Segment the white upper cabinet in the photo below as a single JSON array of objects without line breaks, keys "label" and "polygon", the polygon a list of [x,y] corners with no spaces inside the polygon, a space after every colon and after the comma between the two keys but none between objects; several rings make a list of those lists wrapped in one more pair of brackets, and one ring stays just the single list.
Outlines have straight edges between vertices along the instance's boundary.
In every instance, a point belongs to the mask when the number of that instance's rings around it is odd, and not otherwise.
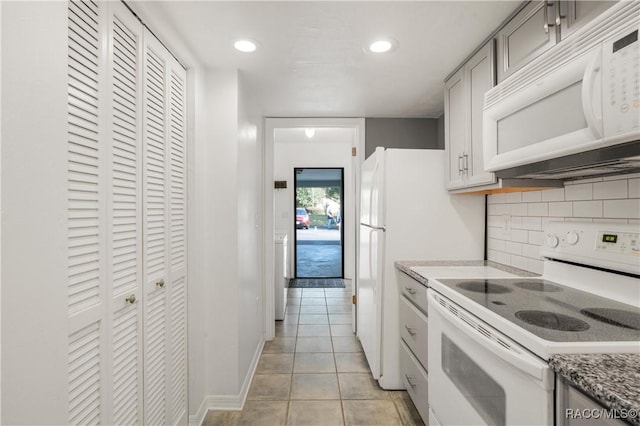
[{"label": "white upper cabinet", "polygon": [[578,29],[617,2],[613,1],[573,0],[562,0],[546,1],[531,1],[506,24],[497,34],[497,82],[499,83],[508,77],[527,63],[569,36]]},{"label": "white upper cabinet", "polygon": [[451,189],[464,187],[463,168],[462,163],[466,145],[464,94],[464,86],[463,82],[464,70],[461,69],[445,82],[445,130],[445,144],[447,163],[446,171],[447,177],[447,188]]},{"label": "white upper cabinet", "polygon": [[494,86],[494,54],[493,41],[490,41],[471,58],[452,76],[445,83],[445,146],[447,161],[446,167],[447,189],[457,189],[495,183],[495,174],[484,171],[483,160],[482,137],[482,118],[484,98],[484,93]]},{"label": "white upper cabinet", "polygon": [[593,19],[608,8],[618,2],[616,1],[601,1],[569,0],[559,2],[559,16],[561,19],[561,38],[564,39],[588,22]]},{"label": "white upper cabinet", "polygon": [[546,1],[532,1],[509,21],[497,34],[497,48],[498,52],[497,63],[497,81],[500,82],[506,78],[529,61],[550,48],[556,44],[556,35],[555,14],[556,4]]}]

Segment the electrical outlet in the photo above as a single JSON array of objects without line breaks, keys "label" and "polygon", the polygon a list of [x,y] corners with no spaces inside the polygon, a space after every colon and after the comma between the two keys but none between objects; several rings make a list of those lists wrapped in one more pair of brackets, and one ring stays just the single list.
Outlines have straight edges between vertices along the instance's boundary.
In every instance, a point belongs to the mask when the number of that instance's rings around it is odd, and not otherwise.
[{"label": "electrical outlet", "polygon": [[510,234],[511,224],[511,215],[509,214],[506,214],[502,215],[502,225],[501,229],[503,235],[508,235]]}]

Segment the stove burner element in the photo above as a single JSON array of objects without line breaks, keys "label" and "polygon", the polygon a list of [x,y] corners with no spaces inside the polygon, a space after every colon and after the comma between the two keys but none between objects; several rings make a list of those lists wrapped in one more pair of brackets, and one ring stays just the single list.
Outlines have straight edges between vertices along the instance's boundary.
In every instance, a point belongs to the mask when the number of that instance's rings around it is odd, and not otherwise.
[{"label": "stove burner element", "polygon": [[502,285],[489,283],[486,279],[481,281],[466,281],[458,283],[457,286],[465,290],[480,293],[484,293],[499,294],[512,292],[512,289],[509,288]]},{"label": "stove burner element", "polygon": [[567,315],[545,311],[527,310],[515,312],[515,316],[526,323],[545,328],[562,331],[584,331],[590,328],[589,324],[579,319]]},{"label": "stove burner element", "polygon": [[550,284],[544,282],[544,281],[531,280],[529,281],[522,281],[514,283],[514,286],[527,290],[533,291],[544,292],[552,292],[563,291],[560,287]]},{"label": "stove burner element", "polygon": [[585,315],[596,320],[617,326],[636,330],[640,330],[640,314],[636,312],[607,308],[588,308],[580,310],[580,312]]}]

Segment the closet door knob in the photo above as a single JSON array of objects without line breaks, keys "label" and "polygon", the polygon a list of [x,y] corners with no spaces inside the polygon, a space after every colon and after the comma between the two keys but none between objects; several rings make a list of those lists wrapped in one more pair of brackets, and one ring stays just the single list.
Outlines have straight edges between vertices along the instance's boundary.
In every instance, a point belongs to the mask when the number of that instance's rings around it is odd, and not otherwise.
[{"label": "closet door knob", "polygon": [[135,294],[132,294],[125,298],[125,302],[128,304],[134,304],[136,302],[136,298]]},{"label": "closet door knob", "polygon": [[165,283],[164,279],[160,279],[160,280],[156,282],[156,286],[159,288],[164,288],[165,284]]}]

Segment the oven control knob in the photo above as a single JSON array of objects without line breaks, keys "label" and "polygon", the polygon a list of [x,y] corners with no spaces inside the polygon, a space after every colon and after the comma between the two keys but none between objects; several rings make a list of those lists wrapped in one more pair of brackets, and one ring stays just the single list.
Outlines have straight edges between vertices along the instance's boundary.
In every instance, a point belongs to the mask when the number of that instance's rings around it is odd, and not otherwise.
[{"label": "oven control knob", "polygon": [[557,236],[552,234],[548,235],[547,234],[546,243],[548,247],[554,248],[558,246],[559,242],[559,240]]},{"label": "oven control knob", "polygon": [[575,245],[579,241],[579,237],[578,233],[574,231],[569,231],[566,236],[566,240],[569,245]]}]

